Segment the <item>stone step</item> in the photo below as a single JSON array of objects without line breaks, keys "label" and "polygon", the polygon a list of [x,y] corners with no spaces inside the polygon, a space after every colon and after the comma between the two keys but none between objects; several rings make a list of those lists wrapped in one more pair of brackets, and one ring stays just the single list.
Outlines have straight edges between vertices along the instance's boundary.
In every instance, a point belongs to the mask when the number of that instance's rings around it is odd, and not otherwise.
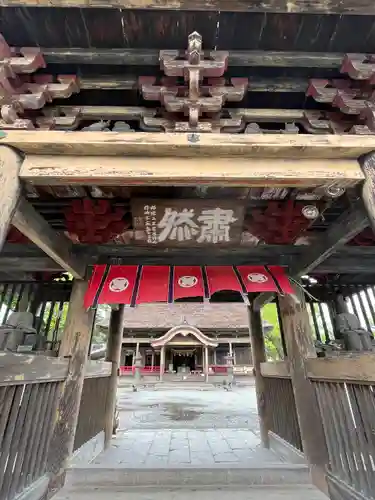
[{"label": "stone step", "polygon": [[311,484],[308,468],[305,464],[290,464],[268,463],[251,466],[247,468],[229,466],[202,467],[198,468],[194,466],[185,467],[143,469],[118,467],[114,468],[92,467],[71,469],[68,474],[69,485],[79,491],[88,488],[105,491],[114,487],[121,489],[135,486],[176,487],[193,485],[206,487],[211,486],[238,486]]},{"label": "stone step", "polygon": [[117,485],[106,490],[95,490],[87,489],[84,491],[73,491],[66,489],[61,491],[52,499],[56,500],[109,500],[145,500],[234,500],[281,500],[327,500],[327,497],[313,487],[308,485],[278,486],[260,486],[212,488],[195,487],[181,488],[146,488],[142,487],[132,488],[127,487],[126,491],[117,489]]}]

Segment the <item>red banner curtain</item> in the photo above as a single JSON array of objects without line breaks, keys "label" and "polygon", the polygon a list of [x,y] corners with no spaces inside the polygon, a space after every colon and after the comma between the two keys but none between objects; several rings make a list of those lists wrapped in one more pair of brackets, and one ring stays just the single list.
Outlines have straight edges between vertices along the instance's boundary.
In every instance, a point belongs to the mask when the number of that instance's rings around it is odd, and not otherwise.
[{"label": "red banner curtain", "polygon": [[148,266],[96,265],[93,270],[84,301],[85,308],[94,307],[98,304],[120,304],[135,305],[144,303],[161,302],[171,302],[175,300],[192,297],[211,297],[214,293],[225,290],[234,291],[244,294],[258,292],[273,292],[285,294],[294,294],[294,290],[283,268],[279,266],[239,266],[235,267],[227,266],[174,266]]}]

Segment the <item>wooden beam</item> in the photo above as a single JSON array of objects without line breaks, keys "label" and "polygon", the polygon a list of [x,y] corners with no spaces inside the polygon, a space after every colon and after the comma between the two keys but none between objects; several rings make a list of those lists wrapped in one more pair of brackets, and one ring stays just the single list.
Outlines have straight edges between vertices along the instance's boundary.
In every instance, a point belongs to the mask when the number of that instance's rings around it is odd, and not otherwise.
[{"label": "wooden beam", "polygon": [[[103,49],[65,48],[40,48],[47,63],[48,64],[72,64],[105,65],[132,66],[144,66],[150,65],[159,67],[160,63],[159,56],[159,50],[155,49],[115,49],[117,48]],[[301,67],[335,69],[340,69],[345,53],[333,53],[273,51],[230,51],[228,61],[229,67]]]},{"label": "wooden beam", "polygon": [[[248,92],[282,92],[305,93],[308,87],[308,78],[282,78],[282,77],[271,79],[255,77],[249,77],[249,83]],[[95,77],[84,76],[79,78],[80,90],[87,90],[100,89],[103,90],[131,90],[138,89],[138,76],[132,75],[102,75]],[[103,111],[103,115],[105,115],[106,106],[102,106]]]},{"label": "wooden beam", "polygon": [[320,237],[306,252],[304,256],[290,268],[290,275],[296,278],[309,273],[336,251],[340,247],[349,241],[369,225],[369,220],[361,202],[358,203],[341,216]]},{"label": "wooden beam", "polygon": [[202,158],[197,162],[195,158],[160,158],[156,157],[152,159],[135,157],[126,158],[82,156],[79,160],[71,156],[30,155],[26,157],[20,173],[20,178],[38,185],[62,185],[66,184],[93,185],[159,185],[166,186],[208,184],[215,186],[239,186],[253,187],[262,186],[318,187],[331,185],[334,178],[336,184],[346,188],[355,185],[364,179],[357,161],[348,159],[327,161],[317,160],[300,160],[256,159],[250,160],[236,157],[230,158]]},{"label": "wooden beam", "polygon": [[320,14],[342,14],[375,15],[375,7],[371,0],[316,0],[312,2],[304,0],[295,0],[291,2],[287,0],[252,0],[194,0],[190,1],[182,0],[64,0],[53,0],[53,4],[48,0],[1,0],[1,6],[48,7],[76,7],[83,8],[88,7],[126,9],[163,9],[189,11],[250,12],[271,12],[292,14],[297,13]]},{"label": "wooden beam", "polygon": [[[327,229],[311,247],[307,247],[304,254],[289,268],[289,273],[293,278],[297,278],[314,270],[340,247],[349,241],[369,225],[369,221],[361,200],[360,200],[352,207]],[[258,311],[266,304],[273,300],[275,293],[265,292],[258,295],[254,301],[254,306]]]},{"label": "wooden beam", "polygon": [[296,290],[300,300],[298,304],[290,295],[281,296],[279,299],[280,313],[288,355],[288,359],[292,381],[305,458],[309,466],[313,482],[321,491],[326,491],[325,471],[328,464],[328,454],[315,390],[312,383],[306,376],[304,364],[307,358],[316,358],[316,353],[308,315],[302,291]]},{"label": "wooden beam", "polygon": [[274,378],[291,378],[289,363],[286,361],[277,361],[273,362],[261,362],[261,373],[263,377]]},{"label": "wooden beam", "polygon": [[57,233],[50,227],[48,223],[32,206],[27,200],[21,197],[11,223],[31,241],[35,244],[64,269],[70,273],[76,278],[82,278],[85,274],[86,264],[72,255],[72,244],[65,236]]},{"label": "wooden beam", "polygon": [[21,272],[19,273],[28,272],[56,272],[63,271],[63,268],[47,256],[42,255],[37,257],[30,257],[4,256],[0,253],[0,272]]},{"label": "wooden beam", "polygon": [[313,380],[320,381],[331,381],[340,382],[373,384],[375,381],[375,353],[354,353],[352,354],[346,354],[339,357],[310,359],[306,361],[306,372],[308,377]]},{"label": "wooden beam", "polygon": [[85,366],[85,379],[88,378],[106,377],[110,377],[111,373],[111,363],[101,360],[88,360]]},{"label": "wooden beam", "polygon": [[[138,106],[105,106],[86,105],[82,106],[56,106],[49,108],[53,111],[69,115],[79,115],[80,119],[89,120],[139,120],[149,109]],[[300,121],[304,119],[304,110],[300,109],[254,108],[236,108],[230,110],[232,118],[241,117],[247,121],[262,121],[273,122]]]},{"label": "wooden beam", "polygon": [[[313,135],[303,134],[292,136],[281,134],[270,135],[248,134],[224,134],[146,133],[138,132],[132,133],[98,132],[31,131],[7,130],[0,139],[0,143],[16,148],[27,154],[97,156],[134,156],[153,157],[152,163],[155,157],[192,157],[201,159],[207,157],[222,157],[297,159],[354,159],[373,150],[374,141],[373,136],[339,135]],[[332,180],[337,176],[332,170]]]},{"label": "wooden beam", "polygon": [[17,203],[21,192],[19,173],[22,161],[21,156],[15,151],[8,147],[0,145],[0,252],[6,239],[11,220],[16,208]]},{"label": "wooden beam", "polygon": [[113,432],[114,422],[114,417],[116,406],[118,381],[120,369],[121,353],[123,338],[123,332],[125,311],[125,307],[122,303],[116,310],[112,308],[110,319],[108,340],[107,343],[107,350],[106,361],[110,362],[112,367],[110,381],[109,381],[105,415],[105,446],[107,449],[110,445]]},{"label": "wooden beam", "polygon": [[68,373],[69,363],[68,361],[60,358],[48,357],[44,355],[26,354],[20,354],[5,352],[0,352],[0,386],[10,384],[22,384],[40,382],[64,381]]}]

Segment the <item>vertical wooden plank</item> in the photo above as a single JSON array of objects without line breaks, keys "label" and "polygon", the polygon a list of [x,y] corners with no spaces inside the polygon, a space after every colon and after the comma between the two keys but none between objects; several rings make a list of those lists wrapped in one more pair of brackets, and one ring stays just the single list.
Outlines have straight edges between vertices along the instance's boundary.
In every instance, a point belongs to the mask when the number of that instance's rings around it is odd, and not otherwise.
[{"label": "vertical wooden plank", "polygon": [[266,406],[266,399],[265,395],[266,389],[264,378],[261,373],[261,363],[266,362],[266,357],[264,339],[262,328],[261,312],[254,310],[253,306],[249,306],[248,309],[249,323],[250,337],[253,360],[256,388],[258,412],[260,426],[261,440],[262,444],[265,448],[269,448],[269,426],[267,414],[268,410]]},{"label": "vertical wooden plank", "polygon": [[19,177],[19,173],[22,162],[22,159],[20,155],[12,149],[6,146],[0,146],[0,252],[2,248],[6,238],[9,226],[17,205],[21,192]]},{"label": "vertical wooden plank", "polygon": [[2,449],[3,443],[3,439],[4,435],[7,425],[9,414],[12,404],[15,392],[15,386],[9,387],[0,387],[1,394],[0,409],[0,450]]},{"label": "vertical wooden plank", "polygon": [[[24,389],[24,385],[16,386],[14,397],[12,401],[12,406],[10,411],[9,416],[1,449],[0,462],[0,485],[2,485],[4,480],[7,464],[9,452],[12,444],[13,436],[15,431],[17,419],[22,398]],[[2,497],[0,492],[0,498],[5,498]]]},{"label": "vertical wooden plank", "polygon": [[25,460],[25,466],[23,467],[23,471],[21,475],[21,487],[23,487],[30,484],[36,475],[36,464],[43,432],[45,429],[45,418],[46,410],[52,385],[48,383],[42,385],[40,397],[40,411],[34,427],[32,440],[30,445],[31,451],[30,455]]},{"label": "vertical wooden plank", "polygon": [[12,439],[7,461],[6,469],[2,486],[0,488],[0,498],[9,498],[8,496],[9,490],[13,483],[13,481],[17,482],[18,477],[14,475],[15,462],[17,457],[21,450],[22,440],[22,434],[24,431],[24,426],[32,388],[31,384],[24,385],[21,403],[18,409],[17,420],[16,419],[15,430]]},{"label": "vertical wooden plank", "polygon": [[113,432],[114,416],[116,404],[118,380],[120,367],[121,351],[123,335],[123,330],[125,306],[121,304],[117,310],[112,309],[110,318],[109,329],[109,333],[106,360],[112,363],[111,375],[109,380],[107,398],[105,416],[105,447],[107,448],[110,444]]},{"label": "vertical wooden plank", "polygon": [[308,358],[317,358],[307,310],[302,290],[297,288],[296,293],[298,300],[298,304],[293,296],[287,295],[279,297],[281,318],[284,328],[291,374],[298,418],[305,457],[309,465],[313,483],[322,491],[327,492],[327,486],[325,472],[328,461],[328,453],[322,424],[322,420],[317,403],[317,398],[313,384],[306,376],[304,360]]},{"label": "vertical wooden plank", "polygon": [[50,493],[63,485],[67,464],[73,450],[84,378],[84,370],[88,355],[93,323],[93,312],[84,310],[84,297],[87,287],[87,282],[82,280],[74,280],[67,318],[59,352],[60,356],[70,356],[70,368],[63,389],[59,404],[58,417],[53,434],[48,461],[48,470],[51,474],[51,480],[49,488]]}]

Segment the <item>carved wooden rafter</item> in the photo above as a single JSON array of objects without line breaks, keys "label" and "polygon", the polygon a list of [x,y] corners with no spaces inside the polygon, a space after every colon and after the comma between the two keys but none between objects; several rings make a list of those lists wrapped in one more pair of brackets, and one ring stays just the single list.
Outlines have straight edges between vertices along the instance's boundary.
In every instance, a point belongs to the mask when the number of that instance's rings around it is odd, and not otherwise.
[{"label": "carved wooden rafter", "polygon": [[[67,75],[59,75],[55,83],[53,75],[34,75],[33,73],[39,69],[47,67],[40,49],[34,48],[22,48],[18,51],[8,46],[4,38],[0,34],[0,127],[4,129],[31,129],[35,128],[36,121],[26,113],[30,110],[39,110],[55,99],[68,98],[74,93],[79,92],[79,85],[75,76]],[[47,128],[53,128],[54,123],[50,123]]]},{"label": "carved wooden rafter", "polygon": [[[143,117],[141,127],[145,130],[155,130],[155,127],[160,127],[167,131],[185,131],[216,132],[226,128],[233,129],[229,131],[238,132],[245,127],[239,118],[231,118],[223,119],[219,114],[226,102],[238,102],[242,100],[247,90],[248,78],[232,78],[228,83],[223,76],[227,68],[228,52],[212,51],[205,55],[202,49],[202,37],[196,31],[188,36],[188,47],[182,60],[179,51],[160,51],[160,66],[166,75],[158,85],[156,77],[140,77],[139,82],[140,89],[144,99],[160,101],[164,108],[162,118],[153,116]],[[187,123],[183,118],[188,117]],[[182,84],[179,79],[183,80]]]}]

